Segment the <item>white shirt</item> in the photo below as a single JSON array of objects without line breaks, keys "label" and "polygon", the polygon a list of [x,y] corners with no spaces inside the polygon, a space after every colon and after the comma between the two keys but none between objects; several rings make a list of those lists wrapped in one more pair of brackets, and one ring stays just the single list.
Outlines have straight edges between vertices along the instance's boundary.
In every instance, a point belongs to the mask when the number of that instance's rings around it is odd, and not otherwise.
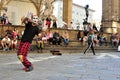
[{"label": "white shirt", "polygon": [[2,41],[8,43],[11,41],[10,38],[3,38]]}]

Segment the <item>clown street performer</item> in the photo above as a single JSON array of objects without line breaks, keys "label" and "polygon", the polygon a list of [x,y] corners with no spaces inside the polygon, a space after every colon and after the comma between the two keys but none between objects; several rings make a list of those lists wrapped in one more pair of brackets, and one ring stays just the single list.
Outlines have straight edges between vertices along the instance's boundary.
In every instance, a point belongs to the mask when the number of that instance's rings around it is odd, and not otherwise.
[{"label": "clown street performer", "polygon": [[27,16],[20,20],[22,20],[22,23],[26,24],[25,25],[25,29],[23,35],[21,39],[21,41],[19,45],[17,55],[19,59],[24,66],[23,70],[27,72],[33,70],[33,66],[31,62],[27,59],[28,51],[30,50],[30,46],[35,35],[38,35],[40,31],[37,26],[38,25],[37,21],[38,23],[38,16],[34,15],[30,12],[28,12]]}]

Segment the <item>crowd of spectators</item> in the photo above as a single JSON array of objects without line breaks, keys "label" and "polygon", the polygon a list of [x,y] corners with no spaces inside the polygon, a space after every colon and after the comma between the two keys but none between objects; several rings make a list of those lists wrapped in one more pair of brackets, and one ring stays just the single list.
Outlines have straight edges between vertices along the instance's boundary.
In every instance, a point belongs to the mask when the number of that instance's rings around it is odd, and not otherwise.
[{"label": "crowd of spectators", "polygon": [[8,29],[5,30],[5,33],[2,37],[0,42],[1,46],[1,49],[4,51],[9,50],[7,51],[12,50],[16,50],[17,48],[19,36],[18,31],[15,27],[13,30],[11,26],[8,26]]},{"label": "crowd of spectators", "polygon": [[[36,44],[37,48],[42,50],[43,49],[45,44],[50,45],[63,45],[63,43],[66,47],[68,45],[70,40],[70,36],[68,30],[69,29],[74,29],[72,24],[73,24],[71,21],[69,25],[66,24],[64,29],[62,33],[63,34],[60,34],[58,29],[57,28],[57,26],[56,19],[51,20],[53,19],[50,16],[49,14],[47,18],[46,16],[46,19],[40,20],[38,26],[41,31],[41,34],[39,35],[38,36],[35,40],[36,40]],[[80,42],[81,42],[82,46],[86,46],[88,38],[88,33],[92,31],[94,32],[94,41],[95,45],[93,46],[101,46],[105,43],[107,43],[107,39],[108,40],[106,36],[104,34],[103,36],[103,31],[97,29],[95,24],[93,24],[89,23],[87,27],[85,27],[83,31],[78,30],[78,34],[76,35],[75,35]],[[6,32],[3,38],[2,38],[0,42],[3,50],[5,51],[6,50],[15,50],[17,49],[19,36],[17,28],[12,29],[11,25],[10,27],[9,25],[8,28],[5,32]],[[118,46],[120,42],[119,34],[117,33],[110,35],[110,42],[111,46]],[[6,14],[4,13],[1,17],[1,24],[6,24],[10,23]],[[57,30],[52,31],[54,29],[50,29],[53,28]],[[46,26],[46,28],[43,27]]]},{"label": "crowd of spectators", "polygon": [[[49,45],[62,45],[62,42],[64,42],[65,45],[68,45],[69,42],[69,35],[68,32],[66,30],[65,31],[63,31],[63,34],[61,34],[59,33],[59,30],[55,30],[54,32],[49,29],[47,32],[44,32],[45,31],[41,32],[41,36],[38,36],[38,38],[37,39],[39,39],[40,38],[40,40],[42,40],[42,41],[44,44],[49,44]],[[39,45],[37,44],[37,45]],[[37,40],[38,41],[38,40]],[[38,42],[37,42],[38,43]]]},{"label": "crowd of spectators", "polygon": [[94,46],[102,46],[105,42],[106,47],[109,43],[112,47],[118,47],[120,44],[120,40],[119,35],[120,34],[116,33],[111,34],[110,38],[108,40],[108,36],[107,38],[103,33],[103,30],[100,29],[100,30],[97,29],[94,23],[92,26],[92,24],[88,24],[87,28],[86,28],[81,32],[79,31],[77,35],[77,39],[80,40],[81,44],[82,42],[82,46],[86,46],[88,38],[88,34],[92,31],[94,32]]}]

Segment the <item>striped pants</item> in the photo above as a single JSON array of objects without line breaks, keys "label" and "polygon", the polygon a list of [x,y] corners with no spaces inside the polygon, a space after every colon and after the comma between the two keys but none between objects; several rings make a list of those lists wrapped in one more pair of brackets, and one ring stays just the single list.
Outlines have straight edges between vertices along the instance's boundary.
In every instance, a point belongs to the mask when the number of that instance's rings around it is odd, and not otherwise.
[{"label": "striped pants", "polygon": [[18,50],[17,54],[18,58],[24,66],[25,67],[27,68],[32,65],[31,63],[27,58],[28,53],[30,49],[30,45],[32,45],[28,42],[20,42],[18,49]]}]

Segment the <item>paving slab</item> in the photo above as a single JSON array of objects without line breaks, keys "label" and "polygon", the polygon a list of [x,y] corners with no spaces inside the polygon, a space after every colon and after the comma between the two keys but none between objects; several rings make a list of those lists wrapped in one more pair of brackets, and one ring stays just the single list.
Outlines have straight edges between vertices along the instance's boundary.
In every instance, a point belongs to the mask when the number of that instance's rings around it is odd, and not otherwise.
[{"label": "paving slab", "polygon": [[93,53],[88,53],[85,55],[80,53],[72,54],[66,53],[61,56],[53,55],[49,53],[45,54],[31,53],[28,55],[28,59],[34,64],[34,70],[30,72],[25,72],[22,70],[23,66],[17,58],[16,54],[14,53],[12,53],[0,54],[0,80],[120,80],[120,52],[110,52],[108,53],[97,53],[95,56],[91,54]]}]

